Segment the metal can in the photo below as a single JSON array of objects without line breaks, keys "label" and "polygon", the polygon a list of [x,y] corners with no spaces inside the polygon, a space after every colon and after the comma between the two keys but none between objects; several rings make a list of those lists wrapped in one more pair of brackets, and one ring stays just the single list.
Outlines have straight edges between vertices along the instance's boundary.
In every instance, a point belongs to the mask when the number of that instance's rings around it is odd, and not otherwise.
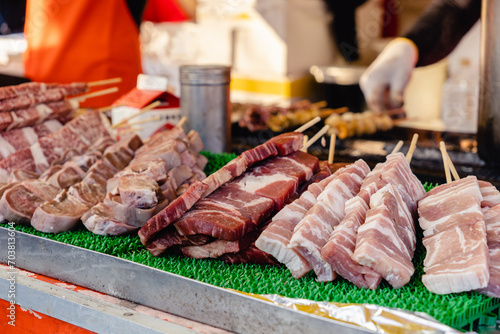
[{"label": "metal can", "polygon": [[180,96],[181,112],[182,116],[186,116],[186,126],[190,129],[197,131],[200,135],[206,150],[217,153],[226,152],[230,150],[231,139],[230,106],[230,93],[229,89],[230,77],[230,67],[218,65],[182,65],[180,69],[181,97]]}]

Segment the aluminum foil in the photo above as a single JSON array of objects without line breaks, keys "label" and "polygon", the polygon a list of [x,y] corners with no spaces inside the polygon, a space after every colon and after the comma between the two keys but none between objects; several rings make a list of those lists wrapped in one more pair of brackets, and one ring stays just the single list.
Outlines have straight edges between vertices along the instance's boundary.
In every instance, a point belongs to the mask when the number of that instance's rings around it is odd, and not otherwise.
[{"label": "aluminum foil", "polygon": [[245,293],[250,296],[264,300],[280,306],[347,323],[378,333],[463,333],[439,322],[427,314],[419,312],[412,312],[369,304],[352,304],[329,302],[317,302],[309,300],[289,298],[277,295],[261,295]]}]

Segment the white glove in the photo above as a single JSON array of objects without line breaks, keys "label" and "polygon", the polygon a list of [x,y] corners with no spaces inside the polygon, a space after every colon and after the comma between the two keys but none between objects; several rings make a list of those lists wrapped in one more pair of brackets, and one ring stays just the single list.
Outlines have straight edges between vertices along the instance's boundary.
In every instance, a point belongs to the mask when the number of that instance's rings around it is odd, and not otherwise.
[{"label": "white glove", "polygon": [[364,94],[368,106],[372,111],[379,112],[390,109],[402,107],[404,100],[404,91],[414,69],[418,59],[418,50],[415,44],[410,40],[406,38],[397,38],[388,44],[374,61],[363,74],[360,79],[360,87]]}]

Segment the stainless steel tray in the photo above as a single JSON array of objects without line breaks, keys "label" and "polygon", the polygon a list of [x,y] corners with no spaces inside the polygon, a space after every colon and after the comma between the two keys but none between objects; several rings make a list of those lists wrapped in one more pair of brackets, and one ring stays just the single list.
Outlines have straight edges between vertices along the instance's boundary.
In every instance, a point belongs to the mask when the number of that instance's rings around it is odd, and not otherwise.
[{"label": "stainless steel tray", "polygon": [[[189,319],[239,333],[323,333],[343,331],[341,333],[370,333],[371,331],[356,326],[283,307],[230,290],[221,288],[126,260],[36,236],[16,231],[15,236],[15,267],[44,275],[163,311],[178,315]],[[0,262],[6,264],[7,260],[8,230],[0,226]]]}]

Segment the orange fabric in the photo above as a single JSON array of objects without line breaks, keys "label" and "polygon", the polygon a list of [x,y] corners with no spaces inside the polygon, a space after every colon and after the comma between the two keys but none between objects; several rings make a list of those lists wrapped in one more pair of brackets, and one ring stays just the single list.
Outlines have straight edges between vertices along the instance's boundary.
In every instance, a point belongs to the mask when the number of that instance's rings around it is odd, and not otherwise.
[{"label": "orange fabric", "polygon": [[17,305],[15,305],[15,310],[12,314],[14,318],[14,326],[8,324],[9,321],[13,321],[7,316],[11,315],[9,308],[11,306],[10,302],[0,299],[0,316],[2,320],[0,323],[0,333],[7,334],[23,334],[46,333],[71,334],[91,334],[95,332],[84,329],[63,321],[38,312],[22,309]]},{"label": "orange fabric", "polygon": [[[100,107],[109,105],[117,98],[136,86],[137,75],[142,72],[140,55],[139,32],[125,1],[121,0],[90,1],[85,0],[27,0],[25,32],[28,45],[24,56],[25,76],[33,81],[66,83],[75,82],[86,82],[118,77],[122,77],[122,82],[115,85],[120,88],[117,93],[89,99],[85,102],[84,106]],[[107,87],[96,87],[92,90],[102,89]]]}]

